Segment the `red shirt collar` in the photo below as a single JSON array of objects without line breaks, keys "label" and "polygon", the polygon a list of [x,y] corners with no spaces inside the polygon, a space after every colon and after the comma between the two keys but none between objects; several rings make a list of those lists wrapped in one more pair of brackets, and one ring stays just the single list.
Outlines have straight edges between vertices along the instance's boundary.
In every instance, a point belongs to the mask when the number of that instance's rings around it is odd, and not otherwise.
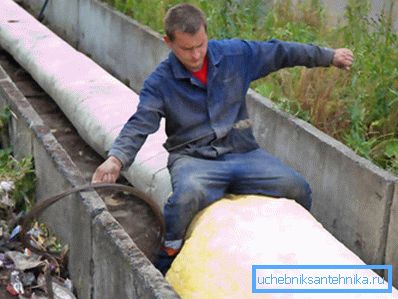
[{"label": "red shirt collar", "polygon": [[199,80],[205,85],[207,84],[207,77],[208,63],[207,54],[204,59],[203,64],[200,70],[193,72],[191,72],[193,76],[197,78]]}]

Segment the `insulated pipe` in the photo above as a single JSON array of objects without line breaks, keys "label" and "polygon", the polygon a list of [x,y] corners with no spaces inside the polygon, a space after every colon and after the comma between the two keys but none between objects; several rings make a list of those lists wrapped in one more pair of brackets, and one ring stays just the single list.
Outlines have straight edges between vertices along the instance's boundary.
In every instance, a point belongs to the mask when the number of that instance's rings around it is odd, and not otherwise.
[{"label": "insulated pipe", "polygon": [[[337,298],[352,299],[398,299],[398,293],[395,288],[391,288],[392,293],[376,292],[377,288],[387,290],[389,286],[358,257],[328,232],[313,217],[308,211],[294,201],[281,198],[277,199],[263,196],[249,195],[238,195],[220,200],[199,213],[192,222],[188,231],[184,245],[167,273],[166,278],[176,291],[183,298],[218,298],[239,299],[243,298],[302,299],[333,299]],[[252,265],[258,265],[257,270],[252,270]],[[392,271],[388,270],[391,281]],[[369,289],[364,291],[358,289]]]}]

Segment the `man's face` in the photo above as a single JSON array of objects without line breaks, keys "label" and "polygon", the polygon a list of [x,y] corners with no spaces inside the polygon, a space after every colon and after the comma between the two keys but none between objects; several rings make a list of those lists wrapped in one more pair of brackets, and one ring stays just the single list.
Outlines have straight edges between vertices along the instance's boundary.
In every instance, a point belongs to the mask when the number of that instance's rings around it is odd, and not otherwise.
[{"label": "man's face", "polygon": [[182,64],[190,71],[198,71],[202,67],[204,59],[206,55],[207,51],[208,39],[204,26],[200,26],[202,27],[193,35],[179,31],[174,32],[175,38],[172,42],[167,36],[164,37],[164,41],[177,57]]}]

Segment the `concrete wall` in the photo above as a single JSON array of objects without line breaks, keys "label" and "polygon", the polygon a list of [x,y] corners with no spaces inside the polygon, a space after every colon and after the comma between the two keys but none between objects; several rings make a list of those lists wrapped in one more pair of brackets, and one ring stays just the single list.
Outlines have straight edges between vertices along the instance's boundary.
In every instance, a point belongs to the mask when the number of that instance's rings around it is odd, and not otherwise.
[{"label": "concrete wall", "polygon": [[79,27],[80,12],[79,5],[80,0],[50,0],[47,5],[44,12],[46,17],[46,22],[50,24],[54,24],[54,29],[59,35],[63,36],[68,37],[67,41],[75,47],[78,46],[78,34],[80,30]]},{"label": "concrete wall", "polygon": [[115,11],[109,13],[110,9],[107,5],[98,1],[80,1],[80,11],[79,16],[80,32],[79,45],[78,50],[88,54],[95,61],[100,62],[101,66],[108,70],[120,80],[138,92],[148,74],[155,68],[158,63],[166,57],[168,50],[166,46],[159,42],[160,35],[149,28],[138,23]]},{"label": "concrete wall", "polygon": [[[383,13],[388,17],[390,12],[393,20],[393,26],[398,33],[398,2],[395,0],[370,0],[370,6],[369,17],[377,20],[379,16]],[[325,8],[330,18],[330,23],[336,23],[339,19],[341,20],[344,16],[345,8],[348,3],[348,0],[339,0],[337,1],[323,0],[321,1]],[[391,3],[394,3],[393,9],[394,10],[390,11]]]},{"label": "concrete wall", "polygon": [[[314,203],[312,212],[321,223],[341,241],[356,253],[368,264],[392,263],[396,272],[398,267],[398,255],[396,234],[398,219],[396,211],[398,197],[396,189],[397,177],[379,168],[358,156],[345,146],[304,122],[279,111],[266,99],[250,92],[247,100],[254,121],[257,138],[261,145],[304,174],[312,186],[314,193]],[[78,38],[68,36],[67,40],[76,38],[80,49],[89,55],[121,80],[129,84],[134,90],[139,90],[143,80],[168,51],[157,34],[129,19],[105,5],[94,0],[79,0],[79,27]],[[395,285],[398,286],[398,275],[395,275]],[[48,21],[52,18],[47,11]],[[62,14],[61,9],[53,9]],[[25,0],[26,5],[30,1]],[[49,25],[55,28],[55,24]]]},{"label": "concrete wall", "polygon": [[396,287],[398,285],[397,281],[398,273],[398,183],[396,180],[395,187],[395,191],[391,208],[390,222],[388,228],[389,229],[387,239],[386,257],[385,264],[393,264],[393,282]]},{"label": "concrete wall", "polygon": [[[103,202],[94,191],[75,194],[63,199],[46,210],[42,217],[51,230],[65,243],[69,244],[69,272],[78,293],[79,298],[85,299],[96,298],[179,298],[170,286],[142,253],[120,225],[107,210]],[[33,156],[35,163],[35,170],[37,178],[36,193],[37,199],[44,199],[75,186],[84,184],[85,180],[66,152],[57,141],[51,132],[0,66],[0,109],[7,105],[11,108],[13,115],[10,126],[10,135],[15,157],[20,158],[27,156]]]}]

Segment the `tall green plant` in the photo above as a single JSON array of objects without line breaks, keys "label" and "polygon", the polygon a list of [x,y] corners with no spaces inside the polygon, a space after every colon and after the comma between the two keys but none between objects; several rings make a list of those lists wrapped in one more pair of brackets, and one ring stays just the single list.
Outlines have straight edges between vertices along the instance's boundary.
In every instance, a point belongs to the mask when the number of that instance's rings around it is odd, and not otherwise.
[{"label": "tall green plant", "polygon": [[346,43],[356,52],[356,61],[353,69],[354,75],[349,89],[350,97],[351,127],[342,139],[358,153],[372,160],[381,166],[393,172],[398,173],[398,62],[398,42],[397,35],[392,25],[392,16],[383,14],[377,19],[370,19],[366,17],[369,12],[369,1],[350,0],[346,11],[347,23],[342,30]]}]

